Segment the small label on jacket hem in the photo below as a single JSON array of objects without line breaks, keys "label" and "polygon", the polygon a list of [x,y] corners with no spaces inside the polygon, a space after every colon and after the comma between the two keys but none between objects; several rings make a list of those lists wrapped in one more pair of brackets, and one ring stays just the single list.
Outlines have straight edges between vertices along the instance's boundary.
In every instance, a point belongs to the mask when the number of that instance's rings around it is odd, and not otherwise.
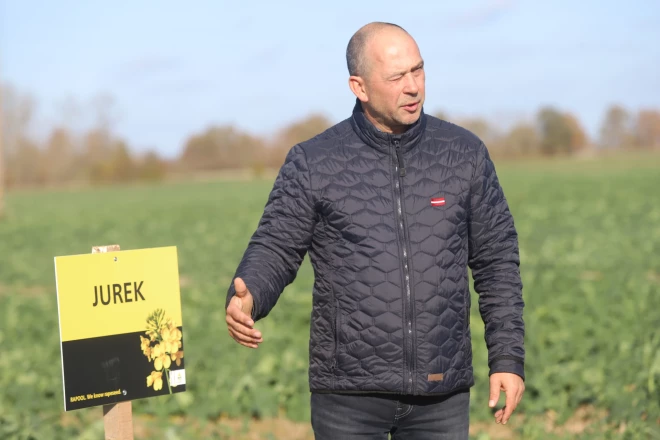
[{"label": "small label on jacket hem", "polygon": [[428,377],[428,381],[442,381],[444,377],[443,373],[437,373],[435,374],[429,374]]}]

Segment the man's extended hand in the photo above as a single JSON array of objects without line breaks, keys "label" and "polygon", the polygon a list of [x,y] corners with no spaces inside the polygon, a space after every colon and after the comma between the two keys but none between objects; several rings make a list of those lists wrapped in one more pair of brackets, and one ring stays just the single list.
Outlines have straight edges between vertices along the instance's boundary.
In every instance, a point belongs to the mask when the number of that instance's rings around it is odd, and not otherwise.
[{"label": "man's extended hand", "polygon": [[231,299],[226,311],[226,319],[229,333],[234,340],[243,345],[252,348],[257,348],[259,343],[263,342],[261,333],[253,328],[254,323],[251,318],[253,306],[253,298],[242,279],[237,277],[234,281],[235,294]]},{"label": "man's extended hand", "polygon": [[495,373],[490,376],[490,396],[489,407],[494,408],[499,400],[500,392],[504,390],[506,397],[505,406],[494,414],[497,423],[506,424],[510,417],[522,398],[525,388],[524,382],[521,377],[516,374],[510,373]]}]

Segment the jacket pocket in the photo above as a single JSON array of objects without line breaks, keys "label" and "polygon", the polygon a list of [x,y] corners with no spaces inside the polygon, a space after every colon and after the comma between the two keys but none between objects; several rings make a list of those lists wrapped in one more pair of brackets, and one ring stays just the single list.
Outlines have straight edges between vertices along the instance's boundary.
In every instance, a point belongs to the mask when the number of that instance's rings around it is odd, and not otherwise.
[{"label": "jacket pocket", "polygon": [[467,302],[465,308],[465,323],[466,321],[465,329],[466,335],[468,334],[470,326],[470,306],[469,302]]},{"label": "jacket pocket", "polygon": [[466,361],[468,361],[472,354],[472,348],[470,336],[471,335],[470,328],[470,321],[471,301],[470,292],[468,291],[465,301],[464,306],[464,326],[463,341],[464,353],[466,356]]},{"label": "jacket pocket", "polygon": [[333,338],[332,366],[333,371],[337,368],[338,360],[337,362],[338,356],[339,334],[340,320],[340,313],[337,299],[334,297],[332,310],[333,310],[332,316]]},{"label": "jacket pocket", "polygon": [[468,289],[465,295],[464,305],[465,321],[465,332],[466,336],[469,335],[470,322],[471,300],[471,294],[469,290],[470,289]]}]

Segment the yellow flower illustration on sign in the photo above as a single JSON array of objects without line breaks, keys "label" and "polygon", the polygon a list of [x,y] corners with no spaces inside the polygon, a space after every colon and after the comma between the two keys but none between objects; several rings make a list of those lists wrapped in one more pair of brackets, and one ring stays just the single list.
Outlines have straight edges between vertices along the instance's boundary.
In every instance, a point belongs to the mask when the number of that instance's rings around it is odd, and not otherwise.
[{"label": "yellow flower illustration on sign", "polygon": [[165,316],[165,310],[158,309],[147,317],[147,329],[145,333],[149,338],[146,338],[140,335],[141,347],[142,352],[150,362],[154,362],[154,370],[147,378],[147,387],[152,387],[156,391],[162,389],[163,383],[163,372],[168,383],[168,388],[171,395],[171,387],[169,381],[169,369],[173,361],[179,367],[184,356],[182,348],[182,333],[171,318]]},{"label": "yellow flower illustration on sign", "polygon": [[151,387],[153,385],[154,390],[158,391],[158,390],[162,389],[163,382],[162,379],[162,372],[157,372],[153,371],[147,378],[147,387]]},{"label": "yellow flower illustration on sign", "polygon": [[183,357],[183,351],[178,351],[175,353],[171,354],[171,360],[174,361],[175,361],[176,365],[179,366],[181,365],[181,360]]},{"label": "yellow flower illustration on sign", "polygon": [[140,335],[141,341],[141,348],[143,352],[143,354],[149,358],[151,354],[152,349],[150,345],[150,339],[144,338]]}]

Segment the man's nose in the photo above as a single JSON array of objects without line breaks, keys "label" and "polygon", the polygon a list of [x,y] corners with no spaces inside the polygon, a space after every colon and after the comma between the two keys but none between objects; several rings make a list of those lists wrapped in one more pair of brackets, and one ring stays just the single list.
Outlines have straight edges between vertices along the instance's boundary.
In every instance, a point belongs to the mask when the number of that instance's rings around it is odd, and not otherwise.
[{"label": "man's nose", "polygon": [[407,73],[404,80],[405,82],[405,86],[404,84],[403,92],[407,94],[415,95],[417,94],[419,90],[419,86],[417,82],[419,80],[411,73]]}]

